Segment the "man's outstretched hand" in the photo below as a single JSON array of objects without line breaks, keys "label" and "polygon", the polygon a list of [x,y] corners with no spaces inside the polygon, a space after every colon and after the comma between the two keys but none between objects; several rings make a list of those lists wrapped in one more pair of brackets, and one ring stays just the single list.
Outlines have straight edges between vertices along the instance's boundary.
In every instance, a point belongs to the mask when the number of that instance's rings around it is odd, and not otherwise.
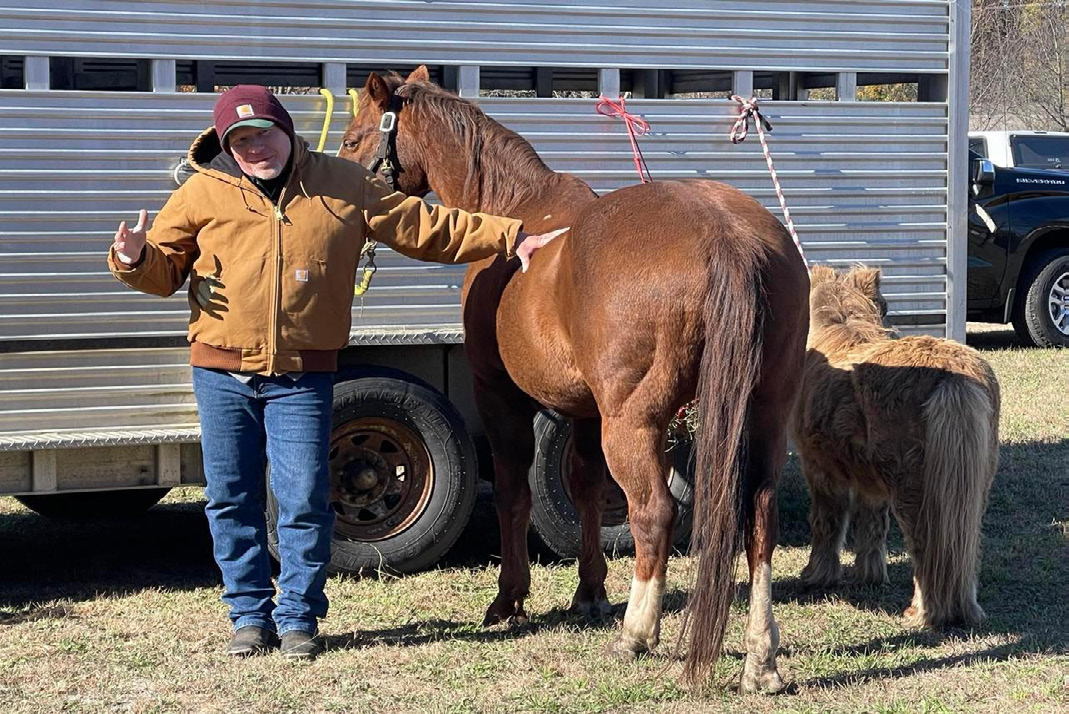
[{"label": "man's outstretched hand", "polygon": [[137,262],[140,258],[146,242],[147,225],[147,212],[144,208],[139,211],[138,224],[132,229],[128,229],[125,221],[121,222],[114,237],[113,245],[122,262],[129,265]]},{"label": "man's outstretched hand", "polygon": [[521,262],[521,271],[526,272],[529,266],[531,256],[539,249],[546,245],[555,238],[569,230],[569,226],[542,234],[526,234],[521,232],[518,237],[518,242],[516,250],[516,254]]}]

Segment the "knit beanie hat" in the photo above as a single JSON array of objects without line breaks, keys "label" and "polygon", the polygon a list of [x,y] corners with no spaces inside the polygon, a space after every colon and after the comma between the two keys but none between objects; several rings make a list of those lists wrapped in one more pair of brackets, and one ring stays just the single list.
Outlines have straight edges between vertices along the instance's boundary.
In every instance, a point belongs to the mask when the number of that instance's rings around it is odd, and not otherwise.
[{"label": "knit beanie hat", "polygon": [[283,129],[292,139],[294,135],[293,121],[290,115],[275,96],[265,87],[258,85],[237,85],[221,95],[216,102],[213,111],[214,125],[222,148],[229,153],[225,138],[230,131],[240,126],[253,126],[267,129],[274,124]]}]

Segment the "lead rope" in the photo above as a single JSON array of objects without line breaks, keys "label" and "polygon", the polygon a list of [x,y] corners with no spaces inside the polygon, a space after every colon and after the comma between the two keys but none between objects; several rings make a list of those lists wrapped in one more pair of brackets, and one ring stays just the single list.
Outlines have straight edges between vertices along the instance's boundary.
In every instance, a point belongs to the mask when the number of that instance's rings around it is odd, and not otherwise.
[{"label": "lead rope", "polygon": [[625,124],[632,149],[635,166],[642,183],[648,183],[652,181],[649,170],[637,141],[637,136],[643,135],[649,131],[649,124],[639,116],[626,111],[624,98],[620,97],[617,102],[603,96],[599,98],[595,110],[603,116],[620,118]]},{"label": "lead rope", "polygon": [[325,145],[334,107],[334,98],[332,93],[327,88],[321,88],[318,92],[326,98],[326,108],[324,117],[324,121],[316,151],[321,153]]},{"label": "lead rope", "polygon": [[[363,298],[369,289],[372,278],[377,271],[377,266],[375,261],[377,242],[372,240],[366,240],[362,247],[357,267],[358,271],[360,261],[366,260],[360,282],[354,284],[354,296],[361,298],[360,305],[361,315],[364,305]],[[351,108],[352,118],[357,118],[359,107],[359,96],[357,90],[350,88],[347,93],[351,100]],[[339,155],[342,147],[340,145],[337,153]]]},{"label": "lead rope", "polygon": [[736,95],[732,95],[731,99],[739,103],[740,107],[739,115],[729,133],[729,138],[733,144],[740,144],[747,136],[749,122],[753,120],[756,126],[764,154],[784,216],[786,226],[808,271],[809,267],[800,241],[786,203],[785,198],[771,157],[764,130],[772,131],[772,126],[759,110],[757,97],[752,97],[748,100]]}]

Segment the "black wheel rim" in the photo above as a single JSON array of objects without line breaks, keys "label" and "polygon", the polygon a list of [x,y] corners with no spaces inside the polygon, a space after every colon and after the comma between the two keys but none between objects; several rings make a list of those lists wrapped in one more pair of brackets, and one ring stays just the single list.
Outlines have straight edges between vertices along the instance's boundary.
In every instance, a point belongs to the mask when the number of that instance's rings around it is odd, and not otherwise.
[{"label": "black wheel rim", "polygon": [[334,430],[331,436],[330,463],[330,500],[336,515],[335,534],[348,539],[363,542],[382,540],[396,535],[408,529],[425,511],[434,482],[434,472],[429,452],[424,442],[414,431],[394,420],[381,417],[367,417],[352,420]]}]

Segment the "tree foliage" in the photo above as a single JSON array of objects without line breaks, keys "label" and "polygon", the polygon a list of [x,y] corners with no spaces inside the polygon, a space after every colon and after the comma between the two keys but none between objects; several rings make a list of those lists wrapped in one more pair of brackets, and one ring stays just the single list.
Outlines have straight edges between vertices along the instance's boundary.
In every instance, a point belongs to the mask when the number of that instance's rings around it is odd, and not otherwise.
[{"label": "tree foliage", "polygon": [[1037,129],[1069,131],[1069,16],[1066,0],[972,0],[971,50],[970,65],[971,82],[970,99],[971,124],[974,129]]}]

